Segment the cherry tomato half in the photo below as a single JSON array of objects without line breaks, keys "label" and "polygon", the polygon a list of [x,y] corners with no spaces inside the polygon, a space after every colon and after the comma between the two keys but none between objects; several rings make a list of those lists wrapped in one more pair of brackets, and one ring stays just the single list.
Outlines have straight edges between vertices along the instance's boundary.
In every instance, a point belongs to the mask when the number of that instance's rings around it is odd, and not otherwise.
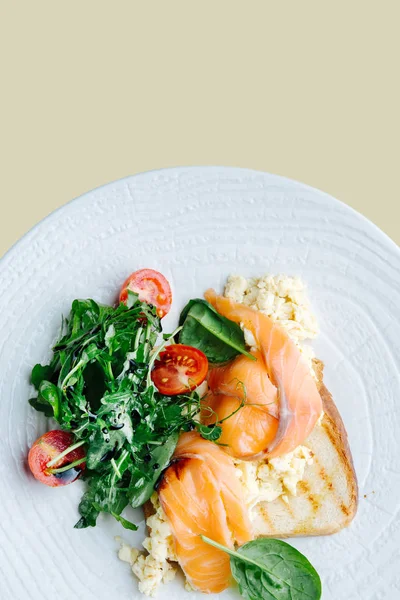
[{"label": "cherry tomato half", "polygon": [[128,295],[128,289],[138,294],[140,300],[156,306],[157,313],[160,318],[164,317],[169,311],[172,303],[172,295],[170,286],[166,278],[160,272],[150,269],[141,269],[131,274],[122,285],[120,296],[120,302],[126,302]]},{"label": "cherry tomato half", "polygon": [[181,344],[169,345],[162,353],[156,361],[151,376],[153,382],[159,391],[163,394],[172,396],[193,390],[205,380],[208,370],[208,360],[204,353],[193,347]]},{"label": "cherry tomato half", "polygon": [[31,471],[35,478],[41,482],[51,487],[64,486],[74,481],[79,477],[86,466],[85,461],[60,472],[58,470],[85,458],[85,451],[83,446],[74,449],[66,455],[58,460],[53,466],[47,467],[49,462],[73,445],[76,439],[71,433],[59,430],[53,430],[46,433],[36,440],[29,451],[28,458],[28,463]]}]

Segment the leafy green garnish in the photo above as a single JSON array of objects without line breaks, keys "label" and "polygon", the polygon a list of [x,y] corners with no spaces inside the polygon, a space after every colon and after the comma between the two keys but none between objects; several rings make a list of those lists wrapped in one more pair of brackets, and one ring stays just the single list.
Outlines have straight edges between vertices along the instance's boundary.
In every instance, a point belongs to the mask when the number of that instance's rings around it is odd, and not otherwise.
[{"label": "leafy green garnish", "polygon": [[169,437],[163,445],[156,446],[151,455],[151,459],[148,464],[148,474],[147,478],[143,478],[143,481],[136,482],[136,485],[131,488],[128,494],[131,506],[135,508],[141,506],[149,499],[153,492],[156,484],[161,474],[169,464],[173,455],[179,436],[178,432],[176,431]]},{"label": "leafy green garnish", "polygon": [[114,518],[119,522],[120,522],[122,526],[126,529],[135,531],[139,528],[137,526],[120,515],[119,515],[115,513],[111,513]]},{"label": "leafy green garnish", "polygon": [[[200,399],[196,393],[171,397],[160,394],[151,382],[150,371],[161,347],[154,349],[162,328],[154,307],[139,301],[137,294],[129,292],[127,305],[121,304],[116,308],[101,305],[92,300],[74,300],[68,320],[63,320],[61,335],[53,350],[53,357],[49,365],[36,365],[32,371],[31,380],[39,394],[29,401],[34,408],[57,420],[62,428],[75,434],[75,443],[84,442],[86,449],[86,469],[82,474],[88,485],[79,505],[80,518],[76,528],[95,526],[98,515],[102,512],[109,513],[125,527],[136,528],[120,515],[126,506],[139,507],[149,499],[160,476],[171,460],[180,431],[196,428],[194,418],[200,410]],[[216,432],[203,436],[216,439]]]},{"label": "leafy green garnish", "polygon": [[220,437],[222,433],[222,428],[218,425],[212,425],[210,426],[198,424],[197,429],[203,438],[212,441],[217,441]]},{"label": "leafy green garnish", "polygon": [[180,343],[195,347],[203,352],[211,363],[220,363],[228,361],[232,359],[239,354],[243,354],[254,360],[254,356],[249,353],[246,349],[244,335],[239,325],[220,315],[211,304],[201,299],[195,299],[189,301],[181,313],[179,324],[183,326],[179,336]]},{"label": "leafy green garnish", "polygon": [[34,386],[38,392],[41,383],[46,380],[50,381],[52,377],[54,372],[50,365],[44,366],[37,364],[32,370],[31,377],[31,381]]},{"label": "leafy green garnish", "polygon": [[54,412],[53,413],[53,408],[47,402],[43,402],[40,398],[32,398],[30,399],[29,400],[29,404],[36,410],[40,412],[44,413],[45,416],[49,418],[53,416]]},{"label": "leafy green garnish", "polygon": [[48,403],[52,407],[53,411],[53,415],[56,420],[59,418],[60,412],[61,395],[60,390],[57,386],[50,382],[43,379],[39,386],[39,392],[38,401],[43,402],[43,404]]},{"label": "leafy green garnish", "polygon": [[97,429],[93,431],[88,440],[87,463],[88,469],[95,470],[101,467],[105,457],[109,453],[111,448],[114,455],[123,446],[126,439],[126,433],[123,428],[119,430],[110,430],[107,428],[106,421],[99,419]]},{"label": "leafy green garnish", "polygon": [[241,595],[247,600],[319,600],[322,594],[320,577],[306,557],[293,547],[285,542],[274,539],[258,539],[247,543],[240,547],[237,551],[227,548],[205,536],[201,536],[205,542],[229,554],[232,574],[238,584]]}]

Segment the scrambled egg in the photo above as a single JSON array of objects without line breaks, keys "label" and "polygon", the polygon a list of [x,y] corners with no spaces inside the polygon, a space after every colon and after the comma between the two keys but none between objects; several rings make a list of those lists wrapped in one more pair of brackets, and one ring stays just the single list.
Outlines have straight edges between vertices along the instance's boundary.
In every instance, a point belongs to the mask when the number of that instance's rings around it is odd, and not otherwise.
[{"label": "scrambled egg", "polygon": [[312,464],[313,460],[313,454],[311,450],[305,446],[299,446],[293,452],[271,459],[264,459],[260,461],[243,461],[235,460],[236,472],[243,486],[246,501],[250,514],[252,518],[252,509],[261,502],[272,502],[281,496],[283,500],[288,501],[288,494],[295,496],[297,495],[297,484],[303,479],[306,466]]},{"label": "scrambled egg", "polygon": [[281,326],[285,328],[292,339],[297,342],[315,338],[319,332],[318,324],[305,291],[305,284],[297,277],[291,277],[284,275],[268,275],[258,278],[247,279],[239,275],[230,275],[227,281],[224,292],[225,296],[261,312],[280,322]]},{"label": "scrambled egg", "polygon": [[166,583],[173,580],[176,574],[176,568],[168,561],[177,561],[174,548],[171,530],[166,518],[166,516],[159,502],[158,495],[154,493],[151,500],[156,513],[147,519],[146,523],[149,529],[149,536],[145,538],[142,545],[147,552],[146,554],[122,542],[118,555],[121,560],[130,564],[133,572],[139,580],[139,591],[148,596],[154,597],[161,583]]},{"label": "scrambled egg", "polygon": [[[226,284],[224,296],[258,310],[279,321],[280,325],[285,328],[291,338],[298,346],[312,369],[313,349],[301,342],[316,337],[319,331],[317,322],[305,293],[305,286],[300,279],[281,275],[247,279],[237,275],[231,275]],[[288,502],[288,495],[296,495],[298,483],[303,479],[306,466],[313,463],[313,453],[305,446],[300,446],[292,452],[269,460],[253,461],[243,461],[235,460],[236,473],[243,486],[247,505],[251,518],[254,509],[261,502],[272,502],[279,497]],[[122,542],[118,555],[121,560],[130,564],[133,572],[139,580],[139,591],[148,596],[154,596],[161,584],[173,580],[176,574],[176,567],[171,564],[177,561],[171,530],[156,493],[151,498],[155,513],[146,520],[150,532],[143,542],[145,553]],[[244,329],[246,345],[256,348],[256,341],[249,330]],[[189,592],[193,589],[187,581],[185,587]]]},{"label": "scrambled egg", "polygon": [[[291,277],[284,275],[268,275],[258,278],[246,278],[239,275],[230,275],[227,281],[224,292],[226,297],[255,309],[278,321],[301,351],[311,368],[314,355],[312,348],[302,342],[316,337],[319,332],[318,324],[305,291],[305,284],[297,277]],[[255,348],[256,344],[251,332],[244,330],[246,344]]]}]

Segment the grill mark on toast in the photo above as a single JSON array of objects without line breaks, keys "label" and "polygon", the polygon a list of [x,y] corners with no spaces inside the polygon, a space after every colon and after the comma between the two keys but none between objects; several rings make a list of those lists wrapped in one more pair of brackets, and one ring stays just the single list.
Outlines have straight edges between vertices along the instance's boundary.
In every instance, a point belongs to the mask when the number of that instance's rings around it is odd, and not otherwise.
[{"label": "grill mark on toast", "polygon": [[272,522],[267,510],[265,508],[261,502],[258,509],[262,517],[262,518],[267,524],[270,530],[270,533],[273,534],[275,530]]},{"label": "grill mark on toast", "polygon": [[322,420],[321,426],[329,439],[333,447],[334,446],[335,448],[335,437],[332,432],[331,429],[325,419]]},{"label": "grill mark on toast", "polygon": [[345,516],[348,517],[351,513],[350,509],[343,503],[340,504],[340,509]]},{"label": "grill mark on toast", "polygon": [[[346,517],[349,517],[352,512],[349,507],[345,504],[340,496],[335,489],[332,478],[327,474],[325,469],[319,462],[316,456],[314,454],[314,463],[318,470],[319,475],[324,484],[325,487],[333,497],[336,505]],[[298,488],[302,491],[306,498],[310,503],[312,507],[313,515],[308,520],[312,525],[312,521],[322,504],[321,499],[313,493],[310,493],[310,485],[305,481],[300,481],[298,484]],[[332,444],[334,443],[327,427],[323,427],[328,436]]]},{"label": "grill mark on toast", "polygon": [[[333,496],[335,500],[335,504],[346,517],[348,517],[352,514],[352,510],[345,503],[335,489],[332,479],[328,476],[323,466],[321,466],[319,470],[319,474],[321,478],[324,482],[326,487]],[[337,450],[334,437],[328,423],[324,419],[321,425],[323,428],[325,433],[328,437],[333,447]],[[318,461],[316,457],[314,457],[314,461],[316,465],[319,465]],[[343,453],[344,452],[339,452],[339,455]],[[349,499],[352,501],[352,498]]]},{"label": "grill mark on toast", "polygon": [[322,504],[320,498],[314,494],[308,494],[310,495],[306,498],[310,503],[312,507],[313,513],[313,517],[315,517],[318,511]]},{"label": "grill mark on toast", "polygon": [[310,493],[310,488],[307,482],[301,481],[298,485],[301,489],[305,498],[309,503],[311,508],[311,514],[306,518],[301,521],[297,527],[293,529],[291,535],[307,535],[307,532],[311,531],[313,527],[314,521],[316,517],[318,512],[322,505],[322,499],[320,495],[312,493]]},{"label": "grill mark on toast", "polygon": [[326,468],[322,466],[315,455],[314,456],[314,462],[315,466],[319,468],[319,475],[321,479],[324,483],[327,490],[336,496],[337,500],[338,505],[340,501],[337,493],[334,487],[333,480],[326,472]]},{"label": "grill mark on toast", "polygon": [[305,497],[308,502],[310,503],[313,515],[307,519],[312,522],[322,504],[320,496],[314,493],[312,493],[308,482],[303,480],[298,482],[298,487]]},{"label": "grill mark on toast", "polygon": [[[334,486],[332,478],[327,474],[325,469],[322,465],[319,472],[320,477],[323,480],[326,487],[329,491],[335,493],[335,495],[337,495]],[[318,464],[318,460],[315,460],[316,464]]]},{"label": "grill mark on toast", "polygon": [[298,482],[298,487],[303,494],[307,494],[310,490],[309,484],[304,480],[302,480]]}]

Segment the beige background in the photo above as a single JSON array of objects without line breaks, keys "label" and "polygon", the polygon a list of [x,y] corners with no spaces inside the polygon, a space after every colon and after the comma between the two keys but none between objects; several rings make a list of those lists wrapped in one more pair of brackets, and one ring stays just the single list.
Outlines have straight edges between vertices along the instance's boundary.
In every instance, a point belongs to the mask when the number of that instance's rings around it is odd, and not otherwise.
[{"label": "beige background", "polygon": [[329,192],[365,214],[399,243],[399,197],[400,119],[399,66],[400,46],[398,1],[221,0],[114,0],[22,1],[1,3],[0,27],[1,93],[0,255],[29,228],[58,206],[94,187],[129,174],[172,165],[213,164],[248,167],[283,174]]}]

